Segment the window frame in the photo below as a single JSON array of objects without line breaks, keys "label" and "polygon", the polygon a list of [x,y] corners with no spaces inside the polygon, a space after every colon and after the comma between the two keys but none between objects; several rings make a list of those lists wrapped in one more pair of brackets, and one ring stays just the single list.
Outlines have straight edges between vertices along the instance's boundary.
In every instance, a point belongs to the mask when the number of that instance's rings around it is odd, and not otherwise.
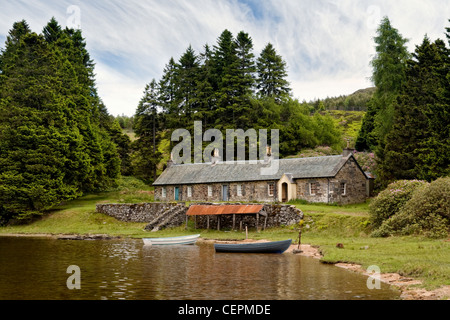
[{"label": "window frame", "polygon": [[[319,190],[320,186],[318,182],[309,182],[309,194],[312,195],[317,195],[317,193]],[[314,184],[314,189],[313,187]]]},{"label": "window frame", "polygon": [[346,196],[347,194],[347,184],[346,182],[342,182],[340,183],[339,192],[341,196]]},{"label": "window frame", "polygon": [[242,188],[242,184],[238,184],[237,186],[236,193],[238,197],[242,197],[243,195]]},{"label": "window frame", "polygon": [[275,183],[268,183],[268,196],[272,197],[273,195],[274,197],[275,191]]},{"label": "window frame", "polygon": [[213,197],[213,187],[210,185],[207,186],[208,197]]}]

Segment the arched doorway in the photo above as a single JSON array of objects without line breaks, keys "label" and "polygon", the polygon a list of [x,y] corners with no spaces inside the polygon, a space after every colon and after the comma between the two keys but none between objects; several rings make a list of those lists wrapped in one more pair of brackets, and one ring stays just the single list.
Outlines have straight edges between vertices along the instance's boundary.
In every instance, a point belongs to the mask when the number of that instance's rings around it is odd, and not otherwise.
[{"label": "arched doorway", "polygon": [[282,182],[282,202],[287,202],[289,200],[288,197],[288,185],[285,181],[283,184]]}]

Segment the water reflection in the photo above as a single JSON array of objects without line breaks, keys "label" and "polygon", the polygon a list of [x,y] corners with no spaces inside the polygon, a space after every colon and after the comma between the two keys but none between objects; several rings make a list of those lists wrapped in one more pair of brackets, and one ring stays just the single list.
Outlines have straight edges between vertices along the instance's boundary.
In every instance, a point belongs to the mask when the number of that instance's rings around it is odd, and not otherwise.
[{"label": "water reflection", "polygon": [[[265,300],[332,299],[396,299],[399,294],[383,284],[381,290],[368,290],[366,284],[367,278],[329,265],[324,265],[313,259],[288,254],[278,255],[239,254],[215,253],[212,245],[187,246],[143,246],[142,241],[136,240],[100,241],[67,241],[43,239],[0,238],[0,299],[83,299],[98,300],[102,299],[153,300],[188,299],[203,300],[207,299],[216,300],[240,299],[245,300]],[[67,277],[66,268],[71,265],[78,265],[81,270],[81,290],[68,290],[66,284]]]}]

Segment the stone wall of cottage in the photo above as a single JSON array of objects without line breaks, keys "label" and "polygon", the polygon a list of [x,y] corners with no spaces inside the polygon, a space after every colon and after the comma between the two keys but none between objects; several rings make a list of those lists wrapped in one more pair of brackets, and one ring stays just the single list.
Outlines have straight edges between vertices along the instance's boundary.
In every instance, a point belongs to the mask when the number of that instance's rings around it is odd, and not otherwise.
[{"label": "stone wall of cottage", "polygon": [[[226,186],[228,193],[228,201],[236,202],[243,201],[274,202],[276,199],[276,183],[273,181],[257,181],[259,182],[225,183],[204,184],[169,186],[162,187],[160,186],[155,186],[155,201],[175,201],[175,188],[178,187],[179,191],[179,201],[223,201],[223,187]],[[269,194],[269,186],[270,184],[274,186],[272,195]],[[165,198],[163,195],[163,187],[165,190]],[[211,193],[208,192],[209,185],[211,189]],[[192,188],[190,194],[189,192],[188,187]]]},{"label": "stone wall of cottage", "polygon": [[[336,176],[335,179],[331,180],[333,186],[331,190],[333,191],[330,202],[333,203],[345,204],[360,203],[364,202],[368,198],[367,191],[367,185],[369,182],[365,175],[360,169],[356,162],[352,157],[349,160]],[[340,184],[345,183],[345,193],[342,192]]]},{"label": "stone wall of cottage", "polygon": [[297,186],[297,198],[305,200],[309,202],[322,203],[327,203],[348,204],[364,202],[367,198],[367,192],[366,185],[368,181],[363,173],[359,168],[354,159],[351,157],[334,178],[300,179],[296,180]]}]

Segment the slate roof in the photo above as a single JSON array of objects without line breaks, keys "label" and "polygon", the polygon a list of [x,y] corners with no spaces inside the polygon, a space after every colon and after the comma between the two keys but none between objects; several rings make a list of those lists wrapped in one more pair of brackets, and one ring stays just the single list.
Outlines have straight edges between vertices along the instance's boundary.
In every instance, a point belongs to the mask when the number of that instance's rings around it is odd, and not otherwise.
[{"label": "slate roof", "polygon": [[259,162],[255,164],[246,161],[230,163],[226,162],[220,162],[214,165],[207,163],[173,165],[166,169],[153,184],[154,186],[169,185],[192,184],[222,183],[237,182],[260,181],[280,180],[283,174],[290,174],[293,179],[320,178],[330,178],[335,176],[352,155],[345,157],[341,155],[329,156],[306,158],[300,158],[273,160],[278,161],[279,167],[278,171],[273,175],[261,175],[261,168],[269,168],[269,165]]}]

